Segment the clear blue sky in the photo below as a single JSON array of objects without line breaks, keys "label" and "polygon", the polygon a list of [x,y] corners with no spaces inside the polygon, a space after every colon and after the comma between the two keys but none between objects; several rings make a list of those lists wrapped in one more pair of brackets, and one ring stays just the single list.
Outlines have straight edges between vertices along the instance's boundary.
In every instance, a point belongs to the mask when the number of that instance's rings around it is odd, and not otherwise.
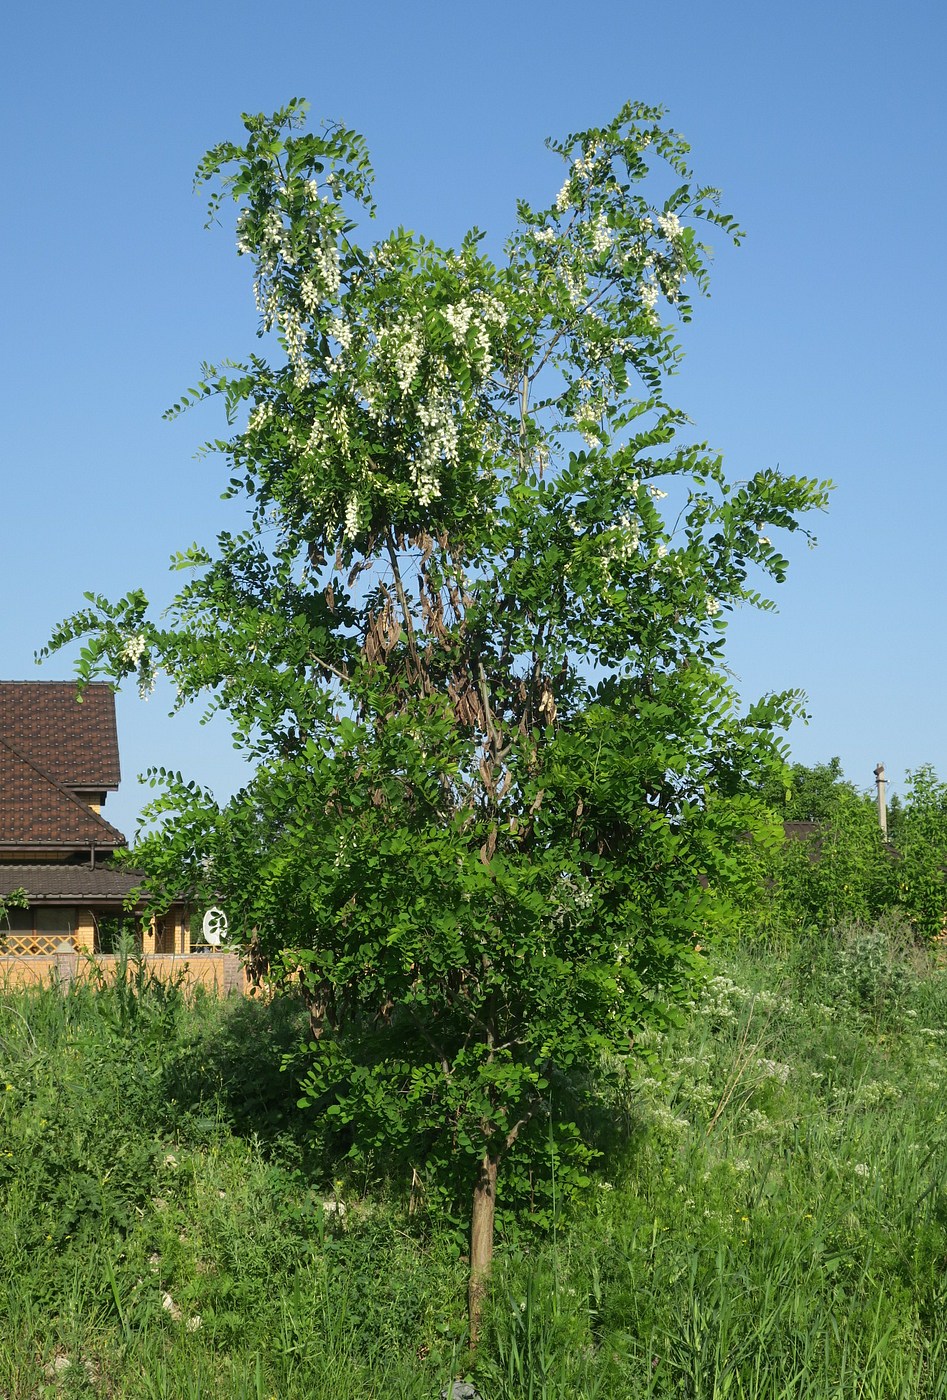
[{"label": "clear blue sky", "polygon": [[[529,5],[299,0],[262,6],[234,0],[135,6],[104,0],[81,6],[60,1],[11,7],[4,24],[2,234],[5,281],[0,373],[5,583],[0,672],[5,679],[68,677],[66,656],[37,671],[32,655],[88,588],[115,595],[139,584],[159,603],[171,595],[168,554],[236,522],[235,507],[222,504],[223,460],[194,461],[196,444],[220,427],[214,409],[165,425],[160,414],[194,378],[200,361],[247,353],[255,325],[245,263],[237,262],[231,228],[207,232],[190,177],[206,146],[240,133],[240,111],[272,110],[294,94],[309,97],[315,117],[339,117],[367,135],[377,172],[381,225],[404,224],[451,243],[473,222],[501,236],[511,224],[516,196],[553,192],[560,174],[542,139],[606,121],[628,96],[662,104],[691,143],[697,176],[717,184],[749,234],[742,250],[719,249],[712,295],[683,336],[688,358],[673,396],[738,477],[767,464],[833,477],[838,486],[815,552],[798,545],[777,615],[737,617],[729,659],[745,697],[796,685],[808,691],[812,724],[792,732],[793,755],[809,763],[839,753],[849,777],[866,786],[880,758],[894,777],[927,760],[947,777],[944,713],[945,449],[940,419],[946,367],[947,277],[944,272],[947,11],[932,2],[769,5],[752,0],[659,6],[626,0]],[[131,835],[142,797],[133,775],[152,764],[181,769],[225,795],[242,777],[226,734],[200,728],[194,713],[168,721],[158,694],[145,706],[131,692],[118,702],[125,783],[105,812]]]}]

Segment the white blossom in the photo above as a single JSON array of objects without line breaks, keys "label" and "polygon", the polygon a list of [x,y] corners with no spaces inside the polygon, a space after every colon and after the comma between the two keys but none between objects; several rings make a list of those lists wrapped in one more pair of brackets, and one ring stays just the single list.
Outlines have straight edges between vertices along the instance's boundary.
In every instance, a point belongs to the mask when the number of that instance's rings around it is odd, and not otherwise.
[{"label": "white blossom", "polygon": [[708,595],[705,601],[705,609],[707,616],[712,617],[718,614],[721,606],[719,600],[712,595]]},{"label": "white blossom", "polygon": [[340,345],[343,351],[347,351],[351,345],[354,332],[352,325],[339,316],[331,319],[331,333]]},{"label": "white blossom", "polygon": [[239,215],[237,221],[237,247],[239,255],[250,254],[252,251],[252,246],[247,231],[247,227],[249,220],[249,211],[243,209]]},{"label": "white blossom", "polygon": [[311,316],[315,314],[322,300],[318,284],[310,274],[305,273],[301,276],[299,285],[300,297],[306,310]]},{"label": "white blossom", "polygon": [[659,288],[654,282],[642,282],[639,288],[639,296],[642,303],[646,310],[651,311],[655,308],[659,295]]},{"label": "white blossom", "polygon": [[143,634],[135,634],[126,639],[122,649],[122,657],[133,665],[137,665],[146,649],[146,639]]},{"label": "white blossom", "polygon": [[602,255],[610,249],[612,237],[605,214],[599,211],[592,225],[591,248],[596,255]]},{"label": "white blossom", "polygon": [[465,343],[467,332],[475,314],[474,306],[460,302],[455,305],[444,309],[442,314],[452,331],[454,341],[459,347]]},{"label": "white blossom", "polygon": [[676,213],[671,212],[659,216],[657,221],[659,229],[666,238],[672,241],[680,237],[682,232],[682,226]]},{"label": "white blossom", "polygon": [[272,417],[274,410],[272,403],[269,401],[265,401],[256,405],[249,415],[248,424],[248,431],[258,430]]}]

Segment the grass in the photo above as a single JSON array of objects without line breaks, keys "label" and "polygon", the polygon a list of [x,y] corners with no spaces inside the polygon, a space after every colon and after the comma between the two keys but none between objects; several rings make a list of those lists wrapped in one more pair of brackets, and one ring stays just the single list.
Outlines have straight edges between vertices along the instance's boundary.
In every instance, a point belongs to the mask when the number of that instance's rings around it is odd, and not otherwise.
[{"label": "grass", "polygon": [[[580,1207],[541,1230],[502,1241],[475,1379],[483,1400],[636,1400],[640,1397],[926,1400],[947,1395],[947,973],[911,948],[896,926],[841,931],[780,950],[743,947],[718,960],[684,1028],[664,1037],[646,1037],[601,1108],[615,1126],[612,1145]],[[0,996],[0,1396],[197,1397],[420,1397],[432,1400],[464,1369],[465,1242],[442,1222],[409,1216],[390,1182],[349,1180],[317,1126],[301,1114],[279,1060],[303,1031],[290,1003],[190,1001],[132,968],[121,986],[25,992]]]}]

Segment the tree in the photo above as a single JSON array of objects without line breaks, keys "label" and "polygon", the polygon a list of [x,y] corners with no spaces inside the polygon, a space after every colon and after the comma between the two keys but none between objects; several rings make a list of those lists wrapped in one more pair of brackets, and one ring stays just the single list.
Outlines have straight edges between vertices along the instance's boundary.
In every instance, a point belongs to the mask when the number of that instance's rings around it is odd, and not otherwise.
[{"label": "tree", "polygon": [[889,830],[895,853],[892,865],[892,899],[907,915],[916,933],[927,939],[943,938],[947,923],[947,784],[940,781],[931,765],[922,765],[906,774],[906,792],[904,798],[891,804]]},{"label": "tree", "polygon": [[782,581],[787,563],[766,532],[797,530],[801,514],[826,503],[826,484],[765,469],[731,484],[716,454],[678,438],[687,420],[664,399],[680,350],[660,308],[689,319],[691,289],[706,289],[708,251],[697,235],[703,225],[740,239],[712,190],[693,186],[684,141],[663,125],[661,110],[628,104],[611,124],[548,144],[565,169],[556,199],[539,210],[522,201],[502,259],[491,259],[476,228],[452,251],[400,229],[376,242],[357,242],[355,218],[372,212],[369,163],[361,137],[337,125],[302,133],[303,102],[269,116],[245,116],[245,142],[215,146],[198,166],[197,183],[213,182],[211,220],[228,194],[238,203],[238,251],[251,260],[264,354],[211,368],[173,411],[210,396],[222,396],[233,435],[210,444],[233,464],[229,492],[250,502],[248,530],[174,557],[194,573],[159,624],[138,590],[116,603],[97,597],[55,632],[53,649],[82,638],[79,679],[171,676],[182,702],[208,694],[257,763],[255,777],[226,809],[175,777],[154,806],[169,824],[138,849],[156,888],[212,889],[270,967],[301,975],[313,1014],[305,1097],[352,1128],[355,1152],[383,1147],[433,1183],[441,1169],[467,1182],[471,1203],[470,1339],[475,1343],[492,1250],[498,1170],[512,1183],[537,1137],[577,1172],[584,1160],[575,1105],[609,1053],[627,1054],[639,1026],[671,1017],[700,961],[693,946],[724,913],[733,842],[757,821],[759,804],[741,794],[780,761],[777,733],[798,699],[771,696],[741,715],[721,663],[726,614],[739,603],[768,607],[758,580]]}]

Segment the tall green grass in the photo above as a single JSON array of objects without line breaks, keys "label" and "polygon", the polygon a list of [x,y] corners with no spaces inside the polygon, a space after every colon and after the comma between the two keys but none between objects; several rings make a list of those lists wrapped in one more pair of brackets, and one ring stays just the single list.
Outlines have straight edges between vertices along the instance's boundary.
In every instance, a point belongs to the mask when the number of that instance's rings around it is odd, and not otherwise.
[{"label": "tall green grass", "polygon": [[594,1129],[609,1148],[579,1209],[500,1242],[485,1339],[474,1364],[464,1353],[465,1241],[440,1220],[406,1213],[404,1183],[348,1177],[341,1145],[295,1108],[295,1088],[278,1066],[304,1029],[292,1003],[220,1002],[156,984],[132,961],[117,988],[85,986],[0,995],[0,1396],[174,1397],[436,1397],[471,1365],[483,1400],[636,1400],[641,1397],[929,1400],[947,1393],[947,976],[892,924],[820,934],[784,950],[738,949],[716,964],[684,1028],[664,1037],[644,1036],[631,1066],[614,1066]]}]

